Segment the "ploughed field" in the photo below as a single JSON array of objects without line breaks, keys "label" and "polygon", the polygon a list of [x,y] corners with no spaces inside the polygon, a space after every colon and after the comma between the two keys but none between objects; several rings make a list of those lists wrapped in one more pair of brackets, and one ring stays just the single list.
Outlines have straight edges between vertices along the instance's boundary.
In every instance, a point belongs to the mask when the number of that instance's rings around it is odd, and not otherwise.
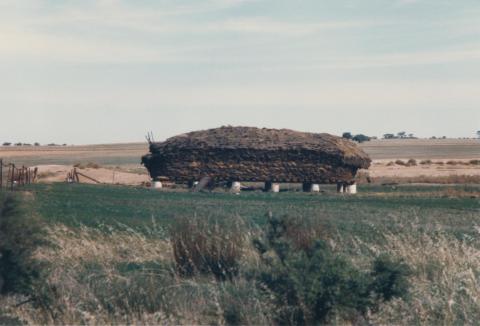
[{"label": "ploughed field", "polygon": [[[0,317],[40,324],[45,323],[80,324],[144,323],[149,324],[274,324],[276,311],[268,297],[261,293],[253,276],[259,271],[261,258],[254,249],[254,239],[261,235],[271,217],[289,216],[300,223],[292,236],[298,240],[307,239],[309,234],[323,240],[336,256],[342,257],[361,270],[367,270],[375,258],[382,254],[405,262],[411,268],[409,298],[383,303],[367,317],[372,324],[430,324],[475,323],[479,314],[480,288],[480,185],[412,185],[394,186],[360,185],[358,196],[337,194],[332,186],[322,186],[323,193],[283,192],[279,193],[247,192],[236,195],[221,190],[211,193],[193,193],[182,191],[157,191],[133,187],[75,184],[32,184],[22,193],[24,209],[46,223],[50,245],[39,249],[36,256],[48,266],[47,283],[55,289],[45,316],[33,302],[15,306],[24,299],[13,296],[0,297]],[[224,229],[229,236],[220,240],[234,243],[233,251],[240,261],[238,274],[232,280],[216,281],[206,274],[183,278],[176,273],[171,232],[186,220],[206,220],[212,227],[211,236],[220,236]]]}]

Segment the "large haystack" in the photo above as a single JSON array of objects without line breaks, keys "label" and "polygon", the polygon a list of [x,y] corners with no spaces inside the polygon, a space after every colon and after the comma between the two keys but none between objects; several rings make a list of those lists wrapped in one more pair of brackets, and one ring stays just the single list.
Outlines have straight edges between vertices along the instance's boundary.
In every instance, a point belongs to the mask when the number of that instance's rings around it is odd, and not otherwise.
[{"label": "large haystack", "polygon": [[165,177],[177,182],[188,182],[209,176],[218,181],[253,181],[331,183],[342,182],[352,182],[359,168],[368,168],[371,161],[367,155],[352,142],[329,134],[304,133],[285,129],[263,129],[247,127],[222,127],[220,128],[193,132],[170,138],[160,143],[150,143],[150,154],[143,156],[142,161],[153,179]]}]

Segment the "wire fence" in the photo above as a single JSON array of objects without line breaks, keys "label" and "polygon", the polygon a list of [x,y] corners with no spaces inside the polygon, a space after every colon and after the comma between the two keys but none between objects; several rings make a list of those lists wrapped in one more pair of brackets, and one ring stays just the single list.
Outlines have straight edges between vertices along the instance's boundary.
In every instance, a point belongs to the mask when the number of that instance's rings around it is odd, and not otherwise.
[{"label": "wire fence", "polygon": [[12,191],[19,187],[20,187],[36,182],[37,178],[38,170],[37,168],[31,168],[23,166],[17,166],[13,163],[7,163],[2,159],[0,159],[0,190],[8,190]]}]

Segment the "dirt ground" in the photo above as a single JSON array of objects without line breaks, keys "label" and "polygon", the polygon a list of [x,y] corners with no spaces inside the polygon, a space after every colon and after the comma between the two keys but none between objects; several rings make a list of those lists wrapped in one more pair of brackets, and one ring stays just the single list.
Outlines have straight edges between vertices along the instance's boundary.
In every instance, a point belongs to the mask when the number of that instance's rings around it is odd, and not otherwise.
[{"label": "dirt ground", "polygon": [[[134,185],[140,185],[150,181],[146,170],[140,163],[141,156],[148,152],[148,145],[144,143],[132,143],[130,144],[118,144],[50,147],[45,146],[35,147],[0,147],[0,157],[6,162],[12,162],[19,166],[37,166],[39,170],[39,182],[58,182],[65,181],[68,172],[72,170],[74,165],[86,166],[94,165],[99,168],[84,167],[78,171],[103,183]],[[480,160],[480,140],[470,139],[448,139],[426,140],[374,140],[360,145],[370,156],[373,161],[368,173],[373,179],[384,178],[446,177],[451,176],[480,176],[480,164],[468,164],[472,160]],[[417,165],[411,166],[404,166],[393,163],[398,159],[405,162],[410,159],[416,159]],[[92,181],[80,176],[82,182],[93,183]],[[430,164],[419,164],[423,160],[431,160]]]},{"label": "dirt ground", "polygon": [[[96,180],[100,183],[110,184],[141,185],[151,181],[147,174],[143,174],[125,171],[117,168],[105,168],[101,167],[99,168],[77,168],[77,171],[80,173],[79,178],[81,183],[90,183],[92,184],[97,183],[89,178]],[[44,183],[61,182],[66,181],[66,175],[75,167],[68,165],[38,165],[38,170],[39,182]],[[86,175],[84,177],[80,174]]]},{"label": "dirt ground", "polygon": [[371,167],[368,171],[371,177],[408,177],[425,176],[438,177],[456,175],[468,175],[472,176],[476,175],[480,175],[480,165],[476,165],[468,164],[469,161],[475,158],[455,160],[456,165],[446,164],[452,160],[448,159],[433,159],[431,164],[418,164],[414,166],[403,166],[390,163],[395,161],[389,160],[374,160]]}]

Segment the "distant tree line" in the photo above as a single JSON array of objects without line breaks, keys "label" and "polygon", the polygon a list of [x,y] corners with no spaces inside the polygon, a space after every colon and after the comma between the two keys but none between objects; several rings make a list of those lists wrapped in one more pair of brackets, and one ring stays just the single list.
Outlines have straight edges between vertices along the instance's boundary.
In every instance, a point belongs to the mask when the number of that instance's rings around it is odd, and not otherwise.
[{"label": "distant tree line", "polygon": [[369,140],[374,139],[377,137],[373,137],[367,136],[363,134],[358,134],[354,135],[350,132],[345,132],[342,134],[342,138],[343,138],[355,141],[361,143],[367,141],[371,141]]},{"label": "distant tree line", "polygon": [[391,133],[387,133],[383,135],[383,139],[417,139],[417,137],[415,137],[413,133],[408,133],[408,135],[405,131],[401,131],[396,134]]},{"label": "distant tree line", "polygon": [[[33,145],[30,143],[23,143],[19,142],[15,143],[9,142],[5,142],[1,144],[3,145],[1,146],[9,147],[7,146],[12,146],[21,147],[19,146],[29,147],[34,146],[36,147],[43,146],[38,142],[33,143]],[[62,144],[62,145],[54,143],[50,143],[45,146],[67,146],[67,144]]]},{"label": "distant tree line", "polygon": [[[383,139],[419,139],[412,133],[408,133],[403,131],[396,133],[389,133],[383,134]],[[359,142],[359,143],[371,140],[372,139],[378,139],[374,136],[368,136],[361,134],[354,135],[350,132],[344,132],[342,135],[343,138]],[[428,139],[447,139],[447,136],[433,136]],[[476,135],[480,140],[480,130],[476,131]],[[470,139],[467,137],[460,137],[457,139]]]}]

